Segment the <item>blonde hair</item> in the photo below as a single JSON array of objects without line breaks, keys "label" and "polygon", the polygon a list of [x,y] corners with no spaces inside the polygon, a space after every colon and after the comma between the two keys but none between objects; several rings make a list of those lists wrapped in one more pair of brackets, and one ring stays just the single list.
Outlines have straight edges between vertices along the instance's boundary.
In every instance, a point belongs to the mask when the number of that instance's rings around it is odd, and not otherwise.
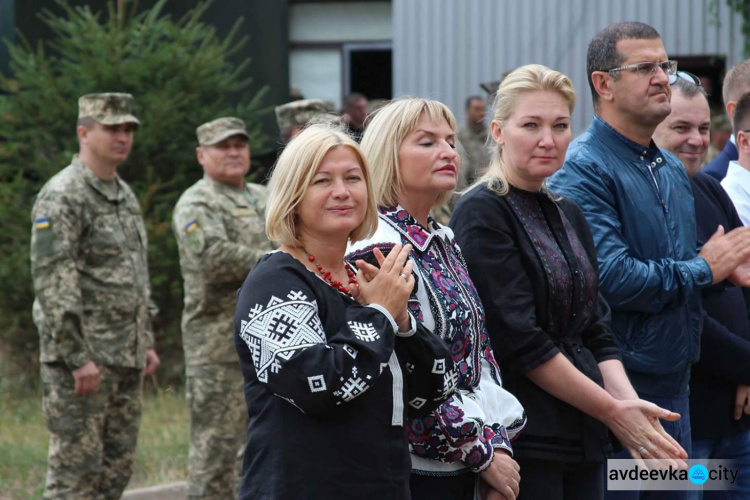
[{"label": "blonde hair", "polygon": [[354,153],[362,169],[363,177],[367,187],[367,205],[364,220],[349,235],[351,242],[371,237],[377,226],[378,216],[367,165],[358,145],[348,134],[330,125],[316,124],[307,127],[288,143],[276,162],[270,177],[265,226],[267,236],[272,240],[286,245],[298,247],[302,246],[296,224],[296,208],[306,193],[316,172],[328,152],[341,147],[350,148]]},{"label": "blonde hair", "polygon": [[[395,206],[405,194],[399,161],[399,151],[405,138],[416,130],[420,117],[424,114],[435,124],[444,119],[452,129],[456,131],[456,121],[454,115],[446,105],[438,101],[412,97],[406,97],[392,101],[381,108],[375,113],[365,131],[361,145],[362,152],[372,167],[373,192],[378,206]],[[448,191],[438,196],[434,206],[441,206],[452,196],[452,192]]]},{"label": "blonde hair", "polygon": [[[492,113],[493,121],[497,121],[500,125],[504,125],[513,113],[519,97],[527,92],[538,91],[553,91],[559,93],[568,104],[569,111],[572,114],[576,101],[576,94],[571,80],[564,74],[539,64],[529,64],[518,68],[508,74],[499,85],[496,95]],[[502,160],[502,149],[500,145],[495,143],[490,164],[486,171],[468,190],[479,184],[486,184],[488,188],[503,196],[508,190],[508,184],[505,172],[508,167]]]}]

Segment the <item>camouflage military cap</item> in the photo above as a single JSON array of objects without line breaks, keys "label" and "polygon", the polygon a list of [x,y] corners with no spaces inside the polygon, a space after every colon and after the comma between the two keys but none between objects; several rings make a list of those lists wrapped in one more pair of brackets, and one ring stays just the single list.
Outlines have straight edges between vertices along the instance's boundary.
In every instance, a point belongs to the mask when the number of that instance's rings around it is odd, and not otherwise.
[{"label": "camouflage military cap", "polygon": [[335,107],[333,103],[324,101],[320,99],[307,99],[290,102],[276,107],[275,111],[278,127],[282,132],[295,127],[303,127],[309,122],[314,119],[315,123],[329,123],[340,124],[340,119],[335,113]]},{"label": "camouflage military cap", "polygon": [[116,125],[126,123],[133,123],[139,125],[140,121],[132,114],[133,96],[127,93],[100,93],[98,94],[89,94],[81,96],[78,101],[79,109],[78,119],[82,118],[89,117],[105,125]]},{"label": "camouflage military cap", "polygon": [[712,131],[731,131],[732,127],[728,118],[723,112],[712,117],[711,120],[710,127]]},{"label": "camouflage military cap", "polygon": [[222,117],[200,125],[196,130],[198,141],[201,146],[208,146],[216,144],[229,137],[236,135],[241,135],[249,139],[245,124],[241,119],[233,117]]}]

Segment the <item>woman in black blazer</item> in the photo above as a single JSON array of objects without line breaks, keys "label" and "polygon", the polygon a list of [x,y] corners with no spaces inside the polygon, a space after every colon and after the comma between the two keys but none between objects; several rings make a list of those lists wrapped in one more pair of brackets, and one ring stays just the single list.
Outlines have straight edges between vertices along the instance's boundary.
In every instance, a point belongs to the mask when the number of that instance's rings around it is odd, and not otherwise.
[{"label": "woman in black blazer", "polygon": [[604,489],[604,463],[611,450],[607,427],[635,458],[666,458],[684,467],[685,451],[660,427],[659,418],[676,419],[680,416],[639,399],[628,380],[622,365],[618,346],[609,327],[609,308],[598,292],[596,251],[584,216],[575,203],[547,191],[544,181],[561,167],[571,138],[570,119],[576,96],[569,77],[540,65],[528,65],[511,72],[499,86],[491,127],[496,152],[487,173],[459,200],[450,222],[486,311],[488,331],[508,389],[516,395],[528,413],[528,424],[514,444],[515,456],[521,468],[521,498],[602,498]]}]

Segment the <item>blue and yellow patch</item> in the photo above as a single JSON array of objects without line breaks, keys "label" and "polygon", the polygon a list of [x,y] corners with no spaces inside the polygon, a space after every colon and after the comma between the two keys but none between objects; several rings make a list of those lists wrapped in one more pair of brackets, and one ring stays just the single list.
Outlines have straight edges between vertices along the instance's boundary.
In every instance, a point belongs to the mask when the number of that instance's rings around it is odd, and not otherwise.
[{"label": "blue and yellow patch", "polygon": [[196,229],[197,229],[198,225],[197,221],[196,220],[192,220],[185,225],[185,229],[186,233],[190,233]]},{"label": "blue and yellow patch", "polygon": [[35,228],[38,229],[46,229],[50,227],[50,222],[49,218],[40,218],[35,221]]}]

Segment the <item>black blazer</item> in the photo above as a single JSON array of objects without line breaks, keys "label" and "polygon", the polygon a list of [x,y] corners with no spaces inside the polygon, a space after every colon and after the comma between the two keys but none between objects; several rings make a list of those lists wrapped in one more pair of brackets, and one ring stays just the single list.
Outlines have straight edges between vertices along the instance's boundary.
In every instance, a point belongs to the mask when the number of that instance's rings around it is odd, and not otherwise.
[{"label": "black blazer", "polygon": [[[717,285],[703,290],[703,328],[701,336],[701,354],[698,363],[694,365],[691,374],[690,409],[693,440],[717,439],[750,430],[750,416],[745,415],[738,421],[733,418],[737,384],[750,385],[750,289],[731,286],[726,288]],[[727,232],[743,225],[730,199],[720,184],[708,175],[700,172],[691,179],[695,205],[699,246],[709,239],[720,223]]]},{"label": "black blazer", "polygon": [[[524,375],[561,352],[583,373],[599,384],[604,385],[598,363],[611,359],[620,359],[620,350],[609,326],[609,308],[597,290],[592,291],[596,301],[593,314],[574,310],[566,332],[551,334],[547,298],[550,292],[544,268],[534,246],[506,196],[501,196],[482,185],[471,190],[458,201],[450,224],[466,261],[471,278],[475,284],[485,309],[489,335],[503,374],[504,386],[520,400],[528,414],[528,425],[514,444],[514,453],[519,457],[571,462],[604,460],[611,449],[604,424],[542,390]],[[572,274],[578,274],[577,261],[563,225],[562,217],[566,218],[582,245],[593,269],[595,284],[598,272],[595,246],[586,220],[578,205],[566,198],[554,199],[543,193],[536,193],[542,212],[562,251]]]}]

